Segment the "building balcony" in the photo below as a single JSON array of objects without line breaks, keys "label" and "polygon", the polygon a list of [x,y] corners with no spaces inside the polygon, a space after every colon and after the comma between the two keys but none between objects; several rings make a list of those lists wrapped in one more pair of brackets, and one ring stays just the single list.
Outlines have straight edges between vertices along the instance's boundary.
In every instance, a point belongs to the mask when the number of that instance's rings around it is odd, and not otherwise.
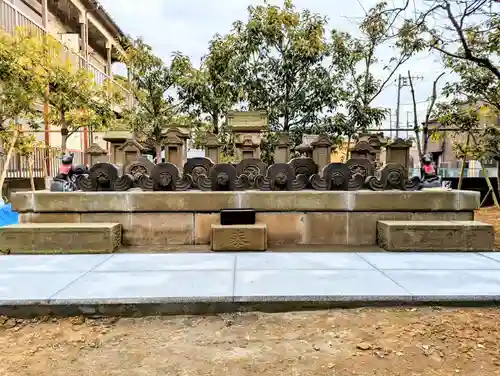
[{"label": "building balcony", "polygon": [[[76,69],[86,69],[91,73],[96,83],[101,85],[106,82],[110,82],[113,89],[121,93],[125,99],[125,106],[129,108],[133,106],[133,98],[131,93],[112,78],[111,68],[111,64],[114,58],[112,54],[112,45],[106,46],[106,43],[94,37],[88,24],[86,17],[84,16],[87,33],[87,43],[85,43],[85,49],[88,59],[80,53],[75,51],[79,49],[74,47],[75,43],[71,43],[71,38],[63,39],[64,35],[70,36],[79,35],[73,24],[66,27],[72,31],[65,34],[46,29],[42,26],[42,22],[37,22],[37,19],[42,17],[33,11],[30,13],[32,17],[24,12],[17,6],[13,4],[13,0],[0,0],[0,28],[9,33],[13,33],[18,28],[26,29],[41,36],[47,34],[51,35],[60,41],[63,48],[63,59],[70,61]],[[94,54],[88,54],[90,35],[93,36],[92,41],[95,46]],[[92,56],[101,56],[106,49],[108,48],[108,56],[104,57],[104,64]],[[58,19],[60,24],[72,22],[69,18],[63,21]],[[36,1],[32,2],[36,5],[41,6]],[[76,44],[79,45],[78,38]]]}]

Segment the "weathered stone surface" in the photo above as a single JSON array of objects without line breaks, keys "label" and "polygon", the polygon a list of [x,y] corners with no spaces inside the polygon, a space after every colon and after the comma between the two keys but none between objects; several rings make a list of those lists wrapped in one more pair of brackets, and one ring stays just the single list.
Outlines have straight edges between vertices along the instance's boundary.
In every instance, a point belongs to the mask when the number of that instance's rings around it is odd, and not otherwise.
[{"label": "weathered stone surface", "polygon": [[192,177],[189,175],[184,175],[181,179],[178,167],[172,163],[166,162],[164,163],[156,164],[152,170],[151,176],[143,175],[139,181],[139,186],[142,190],[147,191],[186,191],[192,186]]},{"label": "weathered stone surface", "polygon": [[413,214],[409,212],[374,212],[376,213],[368,212],[354,212],[348,213],[347,229],[348,233],[348,245],[377,245],[377,222],[383,220],[410,220]]},{"label": "weathered stone surface", "polygon": [[178,192],[143,192],[139,191],[119,192],[55,192],[43,191],[14,193],[11,198],[13,209],[21,213],[30,212],[64,212],[68,213],[89,212],[215,212],[225,208],[252,208],[258,211],[290,212],[323,211],[395,212],[472,211],[479,207],[479,192],[457,191],[423,191],[419,192],[395,191],[374,192],[370,191],[308,191],[295,192],[279,191],[202,192],[198,191]]},{"label": "weathered stone surface", "polygon": [[122,229],[119,223],[38,223],[36,224],[25,224],[13,225],[0,228],[0,247],[4,250],[9,250],[14,253],[19,251],[62,252],[87,252],[91,253],[112,252],[116,250],[121,244]]},{"label": "weathered stone surface", "polygon": [[[132,214],[128,213],[81,213],[80,218],[81,223],[117,223],[121,225],[122,229],[122,245],[127,246],[133,245],[132,239],[134,231],[131,220]],[[49,216],[54,215],[51,213],[42,213],[39,215],[43,216],[47,215]]]},{"label": "weathered stone surface", "polygon": [[194,213],[136,213],[129,218],[131,218],[131,231],[128,235],[129,240],[132,245],[142,246],[157,245],[171,245],[194,244]]},{"label": "weathered stone surface", "polygon": [[377,245],[377,222],[389,220],[410,221],[456,221],[467,221],[473,219],[473,212],[350,212],[348,215],[348,245]]},{"label": "weathered stone surface", "polygon": [[211,233],[212,229],[212,225],[220,223],[220,214],[216,213],[195,213],[194,216],[194,232],[195,244],[210,244]]},{"label": "weathered stone surface", "polygon": [[305,234],[304,244],[320,245],[346,245],[348,237],[347,238],[348,232],[347,224],[348,218],[348,213],[317,213],[311,212],[305,214]]},{"label": "weathered stone surface", "polygon": [[212,225],[212,230],[211,247],[212,251],[265,251],[267,248],[267,228],[265,224],[257,224],[253,225],[227,225]]},{"label": "weathered stone surface", "polygon": [[304,240],[303,237],[305,232],[304,213],[256,213],[256,219],[257,223],[265,224],[267,227],[267,232],[268,244],[271,246],[278,246],[289,245],[304,244]]},{"label": "weathered stone surface", "polygon": [[[21,213],[19,216],[19,222],[22,223],[80,223],[80,213]],[[115,221],[105,221],[108,222],[117,222]],[[86,221],[91,223],[94,221]]]},{"label": "weathered stone surface", "polygon": [[475,221],[379,221],[377,224],[377,240],[379,246],[389,251],[488,251],[493,249],[494,239],[494,234],[492,225],[482,223]]},{"label": "weathered stone surface", "polygon": [[[383,191],[379,192],[361,191],[353,192],[353,197],[352,205],[353,211],[393,211],[397,212],[404,211],[472,211],[479,208],[479,192],[447,191],[402,191]],[[464,196],[468,197],[464,200],[460,199]]]}]

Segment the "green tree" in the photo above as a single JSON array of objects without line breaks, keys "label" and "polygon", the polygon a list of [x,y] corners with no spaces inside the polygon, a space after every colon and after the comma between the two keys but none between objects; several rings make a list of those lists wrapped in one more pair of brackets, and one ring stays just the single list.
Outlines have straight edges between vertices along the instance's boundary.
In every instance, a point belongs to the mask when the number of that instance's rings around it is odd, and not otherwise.
[{"label": "green tree", "polygon": [[268,113],[271,130],[288,132],[294,129],[310,129],[323,115],[323,110],[333,110],[338,102],[328,69],[322,64],[328,56],[329,48],[325,34],[326,18],[306,10],[300,12],[296,11],[291,0],[285,0],[282,7],[267,4],[249,7],[249,18],[247,22],[236,21],[232,33],[238,41],[237,45],[240,52],[237,77],[239,77],[246,92],[246,100],[250,109],[265,109]]},{"label": "green tree", "polygon": [[123,102],[123,98],[109,81],[101,85],[96,83],[92,74],[85,69],[78,69],[74,67],[70,60],[63,58],[62,50],[58,50],[56,55],[49,63],[48,67],[50,86],[48,96],[48,100],[51,106],[49,119],[51,123],[59,127],[61,134],[61,152],[65,154],[67,147],[67,141],[72,134],[79,131],[83,128],[88,127],[96,131],[100,131],[112,128],[117,120],[113,109]]},{"label": "green tree", "polygon": [[185,110],[200,118],[206,115],[211,123],[212,132],[218,135],[221,121],[227,112],[243,98],[242,90],[236,77],[241,59],[238,55],[238,49],[237,40],[234,35],[230,34],[224,37],[217,35],[210,41],[208,54],[202,60],[200,68],[194,68],[188,57],[180,53],[176,53],[172,63],[172,68],[177,78],[178,96],[182,103]]},{"label": "green tree", "polygon": [[[494,110],[500,113],[500,15],[498,1],[492,0],[435,0],[410,19],[406,19],[396,33],[400,41],[416,43],[421,50],[430,49],[438,53],[443,58],[444,68],[456,74],[459,80],[447,83],[442,93],[449,98],[454,98],[471,103],[481,102],[492,106]],[[402,8],[408,8],[409,2],[405,1]]]},{"label": "green tree", "polygon": [[[391,30],[403,11],[402,9],[390,9],[386,2],[380,2],[375,6],[368,10],[365,17],[359,26],[360,37],[356,37],[344,32],[333,30],[331,43],[333,63],[347,75],[344,81],[345,104],[346,114],[336,118],[350,140],[356,133],[365,132],[374,125],[378,125],[384,120],[388,113],[387,109],[374,107],[373,103],[388,85],[400,67],[410,59],[415,53],[421,49],[421,41],[413,37],[413,31],[405,25],[400,32],[407,37],[398,39],[392,35]],[[380,58],[380,51],[383,46],[391,47],[393,54],[389,59]],[[381,76],[376,74],[377,66],[383,66],[383,72]]]},{"label": "green tree", "polygon": [[127,46],[121,60],[127,65],[131,79],[130,86],[137,105],[132,110],[124,112],[124,118],[128,125],[136,134],[141,141],[154,148],[157,160],[161,160],[162,146],[169,128],[174,122],[180,110],[180,106],[174,103],[174,90],[177,77],[175,72],[169,67],[157,56],[152,52],[152,48],[140,39],[126,41]]},{"label": "green tree", "polygon": [[27,144],[29,137],[23,131],[23,127],[20,123],[20,119],[27,120],[30,127],[36,128],[37,109],[36,105],[43,98],[43,94],[48,82],[48,78],[43,67],[43,57],[48,45],[39,37],[23,30],[17,30],[13,35],[0,31],[0,149],[8,148],[7,154],[3,162],[3,169],[0,175],[0,190],[3,185],[11,158],[14,152],[19,150],[20,146]]},{"label": "green tree", "polygon": [[[491,123],[485,122],[485,117],[480,114],[482,106],[472,105],[468,102],[456,99],[445,103],[438,103],[435,114],[442,127],[455,129],[452,135],[454,148],[457,156],[462,162],[458,189],[461,189],[464,173],[465,163],[468,158],[482,162],[486,159],[500,158],[499,126],[495,122]],[[488,185],[492,188],[487,175],[483,165],[483,175],[488,179]]]}]

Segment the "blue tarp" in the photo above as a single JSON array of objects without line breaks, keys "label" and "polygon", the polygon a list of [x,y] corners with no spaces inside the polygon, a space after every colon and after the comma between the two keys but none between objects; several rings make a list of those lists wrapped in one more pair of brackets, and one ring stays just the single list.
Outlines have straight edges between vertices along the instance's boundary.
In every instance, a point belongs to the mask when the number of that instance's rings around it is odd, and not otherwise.
[{"label": "blue tarp", "polygon": [[18,213],[13,211],[11,205],[12,204],[5,204],[7,205],[0,206],[0,227],[19,223],[19,215]]}]

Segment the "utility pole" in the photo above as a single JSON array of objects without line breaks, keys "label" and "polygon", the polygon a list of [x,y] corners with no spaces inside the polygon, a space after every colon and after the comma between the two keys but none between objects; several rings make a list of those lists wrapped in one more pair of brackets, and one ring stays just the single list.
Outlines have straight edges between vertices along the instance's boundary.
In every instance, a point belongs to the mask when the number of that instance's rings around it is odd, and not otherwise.
[{"label": "utility pole", "polygon": [[401,74],[399,74],[398,79],[397,99],[396,114],[396,130],[395,134],[396,136],[396,140],[399,136],[399,128],[400,108],[400,96],[402,84],[402,78],[403,78]]},{"label": "utility pole", "polygon": [[[408,77],[400,75],[399,73],[398,80],[398,85],[396,115],[396,138],[400,137],[399,136],[399,132],[400,110],[400,99],[401,89],[406,86],[410,86],[409,82]],[[424,78],[420,76],[412,76],[412,79],[419,80]]]}]

